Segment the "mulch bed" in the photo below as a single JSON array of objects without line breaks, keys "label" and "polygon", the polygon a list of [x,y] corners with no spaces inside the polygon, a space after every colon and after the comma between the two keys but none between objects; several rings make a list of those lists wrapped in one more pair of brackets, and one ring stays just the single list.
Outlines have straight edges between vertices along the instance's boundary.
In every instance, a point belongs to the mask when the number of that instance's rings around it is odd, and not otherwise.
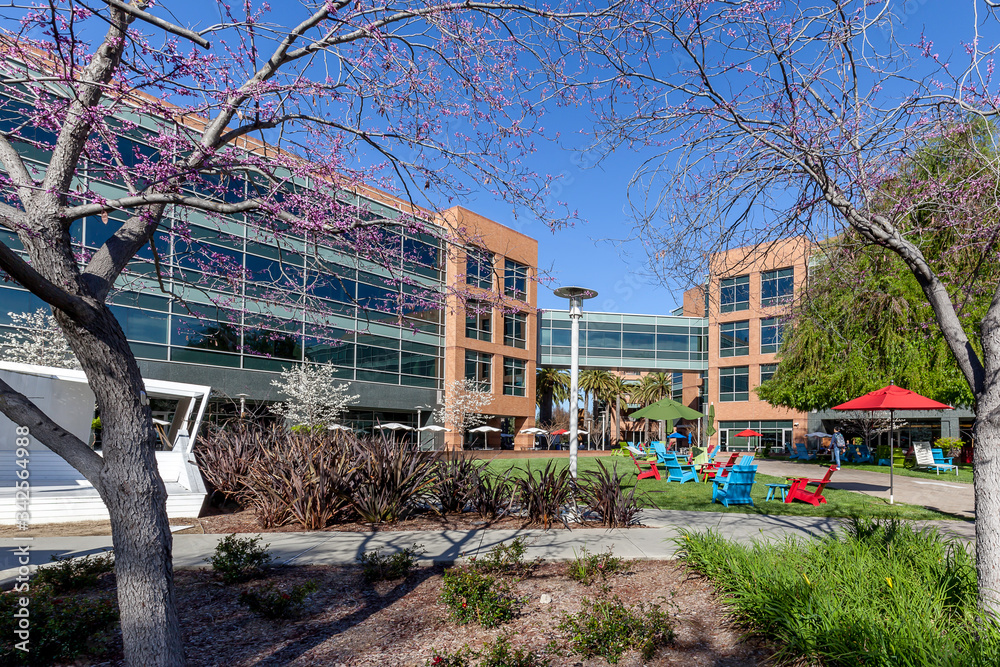
[{"label": "mulch bed", "polygon": [[[741,631],[727,623],[725,609],[706,580],[691,575],[675,562],[635,561],[627,574],[609,576],[606,582],[585,586],[566,577],[566,563],[540,564],[529,577],[517,583],[514,589],[529,600],[519,617],[497,629],[487,630],[474,625],[461,626],[450,620],[440,599],[442,568],[418,568],[406,580],[365,584],[358,566],[289,568],[273,571],[269,580],[283,587],[315,580],[320,589],[308,599],[305,613],[295,621],[270,621],[257,616],[238,602],[239,592],[260,582],[223,587],[207,570],[192,570],[176,572],[177,594],[190,666],[309,665],[336,667],[386,667],[421,666],[438,651],[454,651],[466,646],[477,648],[505,633],[511,636],[512,645],[543,652],[554,667],[586,667],[608,665],[602,658],[584,659],[570,652],[563,634],[556,628],[563,612],[578,612],[583,597],[618,596],[628,605],[659,603],[675,623],[676,641],[645,662],[636,652],[626,654],[619,664],[628,667],[673,665],[731,667],[758,665],[766,662],[772,651],[756,640],[741,641]],[[551,595],[552,603],[540,604],[541,594]],[[103,663],[118,666],[121,658]]]}]

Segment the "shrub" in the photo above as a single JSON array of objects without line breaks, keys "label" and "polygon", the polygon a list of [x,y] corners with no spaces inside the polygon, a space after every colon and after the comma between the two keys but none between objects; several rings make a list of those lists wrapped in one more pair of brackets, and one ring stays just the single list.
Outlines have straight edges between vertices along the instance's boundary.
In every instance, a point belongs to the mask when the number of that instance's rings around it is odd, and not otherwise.
[{"label": "shrub", "polygon": [[[83,656],[101,656],[109,651],[118,615],[117,608],[113,600],[107,597],[73,599],[54,596],[51,586],[32,584],[30,594],[15,592],[0,593],[0,631],[5,639],[0,645],[0,665],[48,665],[72,661]],[[30,652],[26,653],[15,648],[18,619],[14,615],[19,608],[19,597],[30,597]]]},{"label": "shrub", "polygon": [[514,618],[524,602],[513,594],[510,584],[491,575],[479,572],[473,569],[452,568],[444,573],[443,580],[442,600],[448,608],[452,619],[461,624],[475,622],[487,628],[495,627]]},{"label": "shrub", "polygon": [[[626,474],[619,475],[617,471],[617,462],[613,464],[611,470],[606,469],[602,461],[597,461],[598,469],[584,474],[579,491],[580,499],[588,510],[598,514],[601,518],[602,524],[610,528],[626,527],[638,523],[642,508],[646,504],[636,499],[637,487],[633,484],[626,493],[623,486]],[[634,480],[634,473],[629,477]]]},{"label": "shrub", "polygon": [[247,485],[250,489],[248,504],[253,507],[258,519],[264,527],[294,521],[307,530],[319,530],[349,507],[352,464],[349,450],[326,431],[294,433],[276,429],[261,452],[260,456],[248,476]]},{"label": "shrub", "polygon": [[481,573],[492,574],[502,574],[522,576],[528,574],[538,562],[529,563],[524,561],[527,545],[524,537],[518,537],[507,543],[501,542],[495,545],[482,557],[471,557],[470,562],[470,567]]},{"label": "shrub", "polygon": [[564,614],[558,628],[570,634],[570,645],[575,652],[585,657],[599,656],[616,665],[626,651],[634,649],[639,651],[644,659],[649,660],[658,648],[672,642],[674,635],[668,616],[656,605],[645,606],[641,602],[636,611],[630,610],[617,596],[610,600],[590,600],[584,597],[582,610],[576,614]]},{"label": "shrub", "polygon": [[412,548],[406,548],[389,556],[383,556],[379,550],[362,553],[357,559],[363,568],[363,575],[366,581],[371,582],[386,580],[393,580],[406,577],[414,566],[416,561],[423,552],[421,545],[414,544]]},{"label": "shrub", "polygon": [[505,516],[510,513],[514,497],[514,487],[510,480],[512,469],[507,469],[501,476],[485,471],[481,471],[473,497],[473,506],[476,512],[483,518],[489,520],[496,520]]},{"label": "shrub", "polygon": [[546,667],[550,664],[550,660],[540,657],[532,651],[519,648],[512,648],[510,640],[507,636],[499,636],[492,644],[488,644],[484,651],[479,654],[480,662],[478,667]]},{"label": "shrub", "polygon": [[727,541],[714,532],[702,533],[683,532],[677,539],[681,556],[691,569],[710,578],[731,604],[737,619],[755,633],[772,638],[779,649],[774,659],[779,662],[835,664],[960,666],[1000,664],[1000,628],[995,621],[983,617],[976,602],[977,590],[974,562],[963,544],[899,520],[852,519],[843,531],[829,537],[770,544],[742,545]]},{"label": "shrub", "polygon": [[430,495],[434,484],[435,453],[420,451],[416,445],[391,440],[384,436],[354,440],[353,447],[356,468],[351,481],[352,507],[366,523],[392,523],[402,518]]},{"label": "shrub", "polygon": [[114,558],[110,552],[98,555],[90,555],[80,558],[60,558],[52,555],[52,564],[40,567],[36,573],[34,580],[35,585],[50,585],[53,591],[59,593],[78,590],[95,585],[98,581],[100,575],[114,570]]},{"label": "shrub", "polygon": [[252,611],[270,619],[288,619],[295,618],[300,615],[306,598],[318,589],[318,585],[313,581],[309,581],[303,584],[292,587],[290,591],[279,590],[272,584],[242,592],[238,600]]},{"label": "shrub", "polygon": [[535,474],[528,468],[525,475],[514,479],[518,500],[525,515],[531,523],[539,523],[548,528],[556,520],[560,518],[562,509],[572,497],[573,486],[568,467],[558,469],[553,460],[549,460],[543,469]]},{"label": "shrub", "polygon": [[206,436],[197,438],[197,445],[194,451],[201,473],[213,488],[213,495],[217,493],[228,499],[243,501],[244,494],[248,491],[247,482],[249,473],[256,465],[263,451],[278,434],[276,428],[267,428],[251,423],[240,422],[223,427],[211,427]]},{"label": "shrub", "polygon": [[268,545],[260,546],[261,539],[259,535],[253,538],[241,538],[234,534],[225,536],[218,544],[213,555],[209,560],[213,569],[222,579],[226,584],[240,583],[263,575],[272,560],[272,556],[267,551]]},{"label": "shrub", "polygon": [[432,490],[433,495],[440,505],[441,513],[456,512],[463,512],[470,503],[474,500],[480,479],[481,464],[473,459],[466,459],[459,454],[452,454],[437,460],[434,467],[435,482]]},{"label": "shrub", "polygon": [[468,649],[467,646],[454,652],[445,652],[439,653],[435,651],[434,655],[425,662],[425,667],[470,667],[470,660],[475,658],[476,654]]},{"label": "shrub", "polygon": [[584,547],[579,555],[574,554],[574,559],[567,564],[567,576],[588,586],[599,577],[604,580],[608,575],[627,571],[629,563],[623,559],[612,554],[612,546],[606,552],[593,554]]}]

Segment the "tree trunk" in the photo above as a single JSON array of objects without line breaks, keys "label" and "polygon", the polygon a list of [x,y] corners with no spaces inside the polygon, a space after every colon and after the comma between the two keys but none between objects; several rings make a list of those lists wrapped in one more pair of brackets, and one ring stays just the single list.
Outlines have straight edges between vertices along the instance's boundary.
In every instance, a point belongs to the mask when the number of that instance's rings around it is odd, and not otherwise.
[{"label": "tree trunk", "polygon": [[552,422],[553,400],[553,388],[547,386],[543,391],[539,411],[539,421],[543,424],[549,424]]},{"label": "tree trunk", "polygon": [[114,549],[120,619],[126,663],[132,666],[153,667],[172,667],[184,664],[185,660],[173,584],[172,557],[172,539],[166,512],[166,491],[156,465],[155,450],[159,440],[152,426],[151,415],[139,370],[118,322],[106,307],[100,307],[99,321],[86,330],[76,327],[64,314],[56,313],[78,359],[86,372],[102,415],[104,466],[95,486],[107,506],[110,516]]},{"label": "tree trunk", "polygon": [[1000,419],[1000,380],[991,361],[992,355],[984,355],[986,364],[986,377],[990,378],[977,402],[976,411],[977,420],[974,429],[974,477],[975,499],[976,559],[980,603],[985,609],[996,613],[1000,612],[1000,490],[997,483],[1000,478]]}]

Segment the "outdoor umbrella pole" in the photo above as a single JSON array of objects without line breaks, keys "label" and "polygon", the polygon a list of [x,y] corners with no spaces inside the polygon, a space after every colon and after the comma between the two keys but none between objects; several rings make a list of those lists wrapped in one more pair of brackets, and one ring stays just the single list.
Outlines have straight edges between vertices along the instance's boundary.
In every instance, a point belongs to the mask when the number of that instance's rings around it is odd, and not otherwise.
[{"label": "outdoor umbrella pole", "polygon": [[889,459],[890,469],[890,505],[893,505],[894,485],[893,469],[894,467],[894,411],[890,408],[890,455]]}]

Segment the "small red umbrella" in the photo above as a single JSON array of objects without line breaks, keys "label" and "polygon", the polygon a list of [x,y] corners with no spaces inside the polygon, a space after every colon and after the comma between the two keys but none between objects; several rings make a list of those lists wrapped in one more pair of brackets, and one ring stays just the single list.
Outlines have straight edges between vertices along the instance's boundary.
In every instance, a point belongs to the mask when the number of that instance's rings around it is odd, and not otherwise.
[{"label": "small red umbrella", "polygon": [[893,475],[893,420],[895,410],[936,410],[953,409],[952,407],[921,395],[915,392],[891,384],[888,386],[868,393],[862,396],[833,407],[834,410],[848,411],[855,410],[888,410],[890,414],[890,451],[889,456],[890,478],[890,504],[893,503],[894,480]]},{"label": "small red umbrella", "polygon": [[736,434],[737,437],[761,437],[763,434],[756,431],[748,428]]},{"label": "small red umbrella", "polygon": [[570,431],[566,429],[560,429],[552,432],[551,431],[551,435],[561,435],[568,434]]}]

